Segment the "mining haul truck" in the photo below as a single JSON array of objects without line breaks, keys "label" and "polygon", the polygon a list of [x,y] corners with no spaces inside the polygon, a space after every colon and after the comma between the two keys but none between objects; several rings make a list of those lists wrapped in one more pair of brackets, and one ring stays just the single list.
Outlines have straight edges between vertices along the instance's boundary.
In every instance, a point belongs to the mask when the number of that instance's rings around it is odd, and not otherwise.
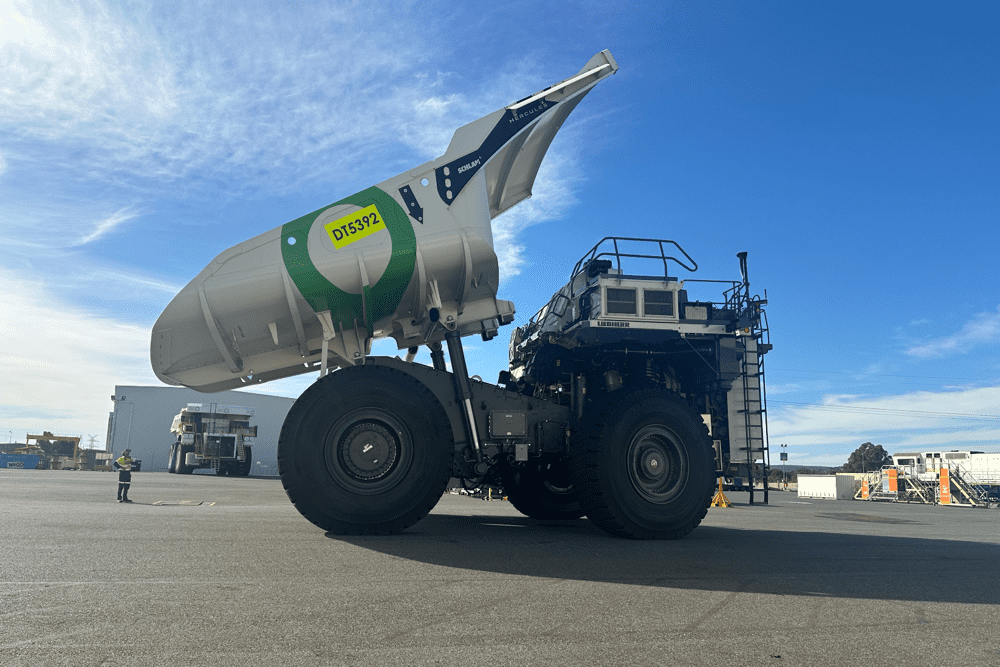
[{"label": "mining haul truck", "polygon": [[[675,272],[698,267],[673,241],[605,239],[575,265],[564,288],[511,337],[509,366],[494,385],[468,376],[461,338],[476,335],[488,341],[514,319],[514,304],[497,298],[499,274],[490,221],[530,196],[538,168],[557,131],[585,94],[619,69],[609,51],[596,54],[577,74],[456,130],[446,154],[244,242],[220,254],[173,299],[153,327],[150,362],[161,381],[212,393],[302,373],[320,375],[292,406],[281,429],[277,453],[281,481],[292,503],[309,521],[334,534],[381,534],[401,531],[424,517],[441,497],[453,476],[467,486],[500,485],[514,507],[531,518],[568,520],[584,516],[611,534],[633,538],[677,538],[690,532],[705,517],[717,480],[725,476],[754,477],[766,463],[762,355],[768,348],[761,299],[751,295],[743,254],[740,281],[681,281]],[[406,357],[371,357],[372,341],[391,337]],[[713,299],[695,300],[688,293],[699,288],[718,290]],[[431,365],[413,362],[420,346],[429,347]],[[654,272],[633,273],[632,263],[653,263]]]},{"label": "mining haul truck", "polygon": [[209,404],[187,404],[172,420],[171,431],[176,437],[176,441],[171,445],[168,460],[168,473],[189,474],[195,469],[206,468],[212,469],[219,475],[248,476],[252,465],[252,445],[257,434],[257,425],[250,426],[250,421],[254,414],[254,409],[237,406],[220,406],[210,402]]}]

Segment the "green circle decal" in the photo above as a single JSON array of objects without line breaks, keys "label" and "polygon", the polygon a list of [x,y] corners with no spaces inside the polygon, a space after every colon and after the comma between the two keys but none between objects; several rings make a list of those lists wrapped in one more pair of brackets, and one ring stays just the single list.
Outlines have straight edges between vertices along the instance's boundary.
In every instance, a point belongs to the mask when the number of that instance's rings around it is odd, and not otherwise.
[{"label": "green circle decal", "polygon": [[[365,325],[370,336],[376,321],[393,313],[401,301],[412,278],[416,257],[416,243],[415,234],[404,209],[387,193],[376,187],[371,187],[283,225],[281,241],[282,256],[289,275],[305,299],[317,313],[329,310],[334,324],[344,329],[354,329],[355,323]],[[314,223],[325,210],[343,204],[355,205],[362,210],[374,206],[380,214],[391,239],[391,254],[389,262],[379,280],[373,285],[363,287],[362,294],[353,294],[340,289],[321,274],[312,261],[308,251],[308,235]]]}]

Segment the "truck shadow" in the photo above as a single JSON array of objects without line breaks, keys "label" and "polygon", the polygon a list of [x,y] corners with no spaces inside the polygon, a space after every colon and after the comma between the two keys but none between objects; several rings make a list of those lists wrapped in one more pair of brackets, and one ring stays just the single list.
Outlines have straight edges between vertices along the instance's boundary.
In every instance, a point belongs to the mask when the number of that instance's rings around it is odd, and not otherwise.
[{"label": "truck shadow", "polygon": [[523,517],[430,515],[400,535],[372,537],[326,535],[362,548],[416,562],[485,573],[702,590],[883,600],[999,604],[1000,579],[992,575],[1000,558],[1000,546],[981,542],[820,532],[799,532],[702,526],[684,539],[673,541],[637,541],[613,538],[585,521],[537,521]]}]

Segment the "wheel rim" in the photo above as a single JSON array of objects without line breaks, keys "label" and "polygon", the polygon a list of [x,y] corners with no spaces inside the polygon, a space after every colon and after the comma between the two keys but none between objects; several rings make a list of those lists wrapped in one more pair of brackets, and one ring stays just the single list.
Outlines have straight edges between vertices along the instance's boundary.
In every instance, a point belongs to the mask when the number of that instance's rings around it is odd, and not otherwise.
[{"label": "wheel rim", "polygon": [[683,446],[674,433],[662,425],[649,425],[637,432],[630,442],[628,450],[628,470],[630,481],[637,492],[647,500],[656,504],[663,504],[672,501],[681,494],[689,474],[689,462]]},{"label": "wheel rim", "polygon": [[346,414],[330,429],[324,443],[326,466],[329,473],[341,485],[363,495],[371,495],[387,491],[404,479],[411,463],[413,452],[412,440],[404,424],[391,413],[378,409],[363,409]]},{"label": "wheel rim", "polygon": [[543,485],[551,494],[567,496],[573,493],[572,483],[569,479],[568,469],[564,466],[552,465],[541,471],[544,477]]}]

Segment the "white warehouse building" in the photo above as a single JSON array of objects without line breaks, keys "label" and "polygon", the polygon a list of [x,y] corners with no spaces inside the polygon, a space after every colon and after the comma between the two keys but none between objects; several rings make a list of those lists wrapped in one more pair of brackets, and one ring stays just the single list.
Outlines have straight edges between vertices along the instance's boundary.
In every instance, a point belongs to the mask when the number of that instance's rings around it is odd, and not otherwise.
[{"label": "white warehouse building", "polygon": [[[208,394],[185,388],[158,386],[115,386],[114,410],[110,413],[107,444],[116,457],[126,448],[131,449],[131,457],[142,461],[141,472],[167,472],[169,448],[176,438],[170,431],[172,419],[189,403],[208,405],[251,407],[255,412],[250,424],[259,426],[253,447],[253,459],[250,476],[277,476],[277,442],[281,427],[294,399],[240,391],[226,391]],[[211,470],[202,470],[202,474],[211,474]]]}]

